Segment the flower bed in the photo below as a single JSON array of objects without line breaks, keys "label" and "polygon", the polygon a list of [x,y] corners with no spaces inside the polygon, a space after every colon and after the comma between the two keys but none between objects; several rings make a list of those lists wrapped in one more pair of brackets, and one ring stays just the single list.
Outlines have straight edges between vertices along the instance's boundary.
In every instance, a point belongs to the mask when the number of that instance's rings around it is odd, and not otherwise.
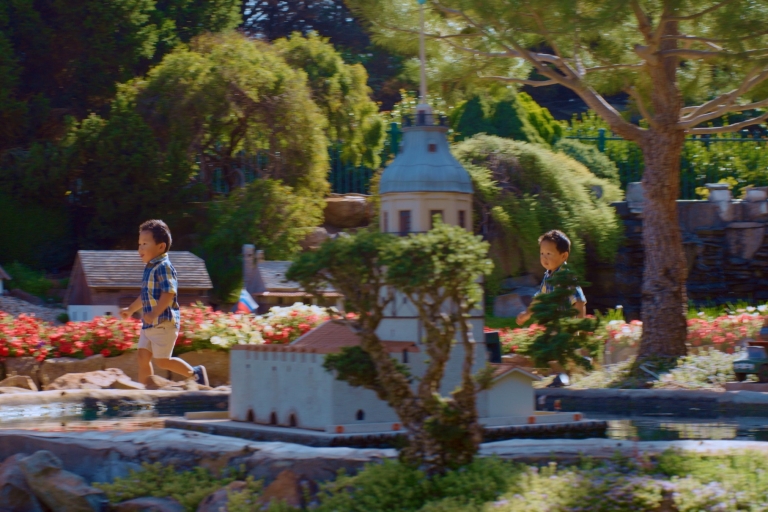
[{"label": "flower bed", "polygon": [[[67,357],[82,359],[97,354],[113,358],[136,348],[142,322],[133,319],[125,321],[114,317],[100,317],[88,322],[70,322],[59,327],[42,321],[31,315],[12,316],[0,311],[0,360],[16,357],[33,357],[39,362],[51,358]],[[323,308],[297,303],[290,307],[274,307],[264,316],[246,315],[218,312],[200,305],[182,308],[180,335],[176,345],[175,354],[204,349],[228,351],[234,344],[282,344],[289,343],[329,318]]]}]

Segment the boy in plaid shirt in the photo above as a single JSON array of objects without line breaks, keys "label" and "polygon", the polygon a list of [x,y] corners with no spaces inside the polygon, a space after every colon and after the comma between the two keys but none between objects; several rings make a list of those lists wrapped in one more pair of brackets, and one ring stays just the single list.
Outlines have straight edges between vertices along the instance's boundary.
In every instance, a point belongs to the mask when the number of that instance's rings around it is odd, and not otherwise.
[{"label": "boy in plaid shirt", "polygon": [[122,318],[127,319],[141,308],[143,325],[138,345],[138,366],[139,382],[146,385],[153,374],[152,361],[153,357],[158,367],[194,379],[199,385],[210,385],[204,365],[192,367],[182,359],[171,357],[180,326],[180,310],[177,298],[177,274],[167,255],[171,245],[171,235],[168,227],[162,220],[149,220],[140,225],[139,231],[138,254],[146,265],[143,276],[141,294],[130,306],[121,311]]}]

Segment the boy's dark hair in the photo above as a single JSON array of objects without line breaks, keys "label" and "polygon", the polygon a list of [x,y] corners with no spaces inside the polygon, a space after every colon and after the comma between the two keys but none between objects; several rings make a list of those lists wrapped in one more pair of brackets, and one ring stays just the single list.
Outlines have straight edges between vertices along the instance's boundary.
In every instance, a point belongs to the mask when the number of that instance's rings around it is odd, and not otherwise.
[{"label": "boy's dark hair", "polygon": [[170,231],[166,223],[161,220],[152,219],[144,222],[140,225],[139,233],[147,231],[151,233],[156,244],[165,243],[166,247],[165,251],[167,252],[170,250],[172,239]]},{"label": "boy's dark hair", "polygon": [[554,243],[558,252],[561,254],[566,252],[570,253],[571,243],[568,237],[562,232],[558,230],[552,230],[547,232],[539,237],[538,242],[540,244],[544,241],[548,241]]}]

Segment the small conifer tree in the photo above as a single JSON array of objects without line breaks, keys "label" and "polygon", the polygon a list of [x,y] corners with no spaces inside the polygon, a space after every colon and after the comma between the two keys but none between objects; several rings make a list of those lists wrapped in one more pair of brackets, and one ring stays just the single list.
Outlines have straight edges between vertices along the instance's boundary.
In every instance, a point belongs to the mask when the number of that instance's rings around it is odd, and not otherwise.
[{"label": "small conifer tree", "polygon": [[567,267],[563,267],[553,275],[550,281],[553,287],[553,292],[538,295],[531,306],[534,323],[544,326],[545,330],[520,352],[531,358],[538,367],[546,367],[550,361],[556,361],[565,367],[572,363],[591,370],[591,361],[580,353],[585,348],[591,357],[597,354],[599,343],[592,335],[599,322],[592,318],[576,318],[577,312],[570,302],[570,297],[574,294],[576,287],[590,285]]}]

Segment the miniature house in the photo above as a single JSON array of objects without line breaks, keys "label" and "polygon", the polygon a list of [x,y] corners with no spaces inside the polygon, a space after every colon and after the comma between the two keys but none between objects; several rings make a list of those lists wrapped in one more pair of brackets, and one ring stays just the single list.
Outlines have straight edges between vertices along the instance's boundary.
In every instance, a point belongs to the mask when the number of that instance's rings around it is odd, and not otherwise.
[{"label": "miniature house", "polygon": [[[98,316],[118,315],[121,308],[127,307],[139,296],[145,265],[135,251],[82,251],[78,252],[64,300],[70,321],[86,321]],[[188,305],[200,302],[207,305],[212,284],[203,260],[190,252],[182,251],[169,251],[169,258],[177,271],[178,279],[178,301],[180,305]]]},{"label": "miniature house", "polygon": [[11,276],[6,273],[2,267],[0,267],[0,294],[1,296],[4,292],[4,281],[8,280],[9,281],[12,279]]},{"label": "miniature house", "polygon": [[[244,286],[258,305],[258,314],[266,313],[273,306],[289,305],[299,302],[312,300],[310,296],[304,291],[298,283],[286,280],[285,276],[291,264],[291,261],[265,261],[263,251],[255,249],[254,245],[246,244],[243,248],[243,264]],[[337,306],[341,295],[330,288],[322,291],[321,297],[314,299],[315,303],[321,306]]]}]

